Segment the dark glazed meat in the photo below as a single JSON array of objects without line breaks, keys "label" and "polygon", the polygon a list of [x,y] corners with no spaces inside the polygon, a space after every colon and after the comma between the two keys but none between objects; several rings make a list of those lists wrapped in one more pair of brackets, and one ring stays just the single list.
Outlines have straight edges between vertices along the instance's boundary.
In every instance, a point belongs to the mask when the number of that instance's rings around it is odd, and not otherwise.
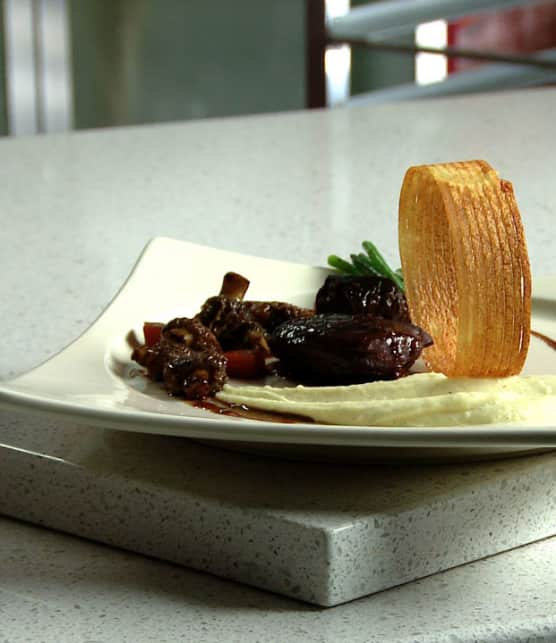
[{"label": "dark glazed meat", "polygon": [[208,299],[203,305],[197,317],[202,323],[214,333],[221,345],[224,351],[239,349],[261,349],[266,355],[270,353],[265,331],[253,318],[245,306],[245,302],[237,299],[232,299],[219,295]]},{"label": "dark glazed meat", "polygon": [[281,323],[300,317],[306,317],[315,313],[313,311],[282,302],[242,301],[250,281],[235,273],[227,273],[224,278],[220,294],[210,298],[204,303],[197,317],[202,323],[213,332],[220,343],[224,351],[240,349],[257,349],[270,356],[270,349],[268,343],[270,333]]},{"label": "dark glazed meat", "polygon": [[316,302],[316,313],[368,314],[387,319],[410,321],[406,297],[390,279],[372,276],[352,276],[330,275],[317,293]]},{"label": "dark glazed meat", "polygon": [[226,381],[226,359],[218,342],[213,333],[205,327],[196,319],[176,318],[164,326],[160,341],[151,347],[144,345],[133,350],[132,358],[147,369],[153,380],[162,381],[165,387],[171,394],[183,396],[187,399],[203,399],[213,395],[221,389]]},{"label": "dark glazed meat", "polygon": [[238,273],[229,272],[224,277],[220,293],[206,300],[198,314],[193,318],[177,318],[166,324],[145,323],[145,344],[134,349],[132,358],[146,369],[153,380],[162,382],[170,394],[196,401],[215,395],[227,381],[227,365],[234,376],[245,378],[266,375],[276,362],[268,357],[279,358],[279,371],[308,384],[348,384],[379,379],[393,379],[406,374],[424,348],[433,342],[426,332],[409,322],[405,297],[392,281],[382,278],[329,276],[317,296],[316,305],[319,313],[287,303],[272,301],[244,301],[250,282]]},{"label": "dark glazed meat", "polygon": [[255,321],[263,327],[266,332],[270,334],[274,331],[276,327],[283,323],[294,319],[311,317],[315,314],[314,310],[301,307],[295,305],[282,302],[273,301],[269,302],[261,301],[244,301],[245,308]]},{"label": "dark glazed meat", "polygon": [[409,322],[382,319],[369,315],[331,315],[317,315],[308,319],[298,319],[280,325],[272,335],[271,346],[275,355],[280,358],[280,367],[284,374],[293,376],[304,383],[315,384],[349,384],[380,379],[394,379],[406,374],[420,354],[423,348],[432,344],[432,340],[426,332]]}]

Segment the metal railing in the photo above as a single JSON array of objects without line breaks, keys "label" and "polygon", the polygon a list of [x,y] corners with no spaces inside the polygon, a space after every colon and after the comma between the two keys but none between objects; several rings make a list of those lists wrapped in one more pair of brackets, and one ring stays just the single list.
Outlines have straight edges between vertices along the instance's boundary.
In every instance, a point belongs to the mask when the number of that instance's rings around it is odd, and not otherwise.
[{"label": "metal railing", "polygon": [[448,19],[455,19],[465,16],[495,9],[505,9],[534,2],[534,0],[470,0],[384,0],[353,8],[345,15],[330,20],[327,26],[327,30],[330,40],[339,41],[362,38],[367,39],[391,38],[396,36],[403,35],[420,24],[441,18]]},{"label": "metal railing", "polygon": [[[428,85],[407,84],[361,94],[348,99],[347,105],[410,99],[414,98],[508,89],[556,82],[556,48],[529,55],[497,52],[454,47],[436,48],[407,44],[407,35],[412,33],[419,24],[439,19],[454,20],[467,16],[524,6],[538,4],[538,0],[383,0],[353,8],[345,15],[334,18],[325,23],[321,44],[323,52],[330,46],[347,45],[356,48],[414,56],[419,53],[430,53],[451,58],[464,58],[485,61],[490,63],[472,70],[449,75],[446,80]],[[309,83],[315,85],[314,77]]]}]

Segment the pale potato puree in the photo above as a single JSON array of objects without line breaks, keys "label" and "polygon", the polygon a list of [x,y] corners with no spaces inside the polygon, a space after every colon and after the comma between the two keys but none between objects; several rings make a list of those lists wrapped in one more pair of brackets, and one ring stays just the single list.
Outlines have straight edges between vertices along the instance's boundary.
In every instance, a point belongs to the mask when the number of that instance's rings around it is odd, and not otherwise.
[{"label": "pale potato puree", "polygon": [[419,373],[394,381],[380,381],[358,385],[323,387],[304,387],[238,386],[227,384],[216,397],[223,401],[274,412],[306,416],[320,423],[365,426],[399,426],[408,427],[495,424],[553,424],[556,417],[556,376],[518,376],[495,379],[465,378],[449,378],[439,373]]}]

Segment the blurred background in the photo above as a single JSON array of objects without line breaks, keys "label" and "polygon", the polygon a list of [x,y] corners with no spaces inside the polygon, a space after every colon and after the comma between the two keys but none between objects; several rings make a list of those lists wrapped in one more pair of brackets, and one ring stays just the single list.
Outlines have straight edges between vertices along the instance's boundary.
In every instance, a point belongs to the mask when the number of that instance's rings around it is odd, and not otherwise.
[{"label": "blurred background", "polygon": [[556,82],[556,0],[527,2],[511,0],[379,0],[371,3],[353,0],[129,0],[2,0],[0,6],[0,135],[17,135],[323,107],[347,107],[359,104],[552,84]]}]

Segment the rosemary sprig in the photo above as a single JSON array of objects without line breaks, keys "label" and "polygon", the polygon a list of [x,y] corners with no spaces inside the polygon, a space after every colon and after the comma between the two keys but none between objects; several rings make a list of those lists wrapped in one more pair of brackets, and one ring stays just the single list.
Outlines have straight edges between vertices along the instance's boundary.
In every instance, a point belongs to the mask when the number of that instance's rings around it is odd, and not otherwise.
[{"label": "rosemary sprig", "polygon": [[392,270],[382,255],[371,241],[365,241],[361,244],[366,253],[350,254],[351,263],[335,255],[328,256],[328,265],[345,274],[354,276],[359,275],[370,275],[388,278],[395,283],[398,288],[403,292],[405,291],[405,286],[401,269],[396,270]]}]

